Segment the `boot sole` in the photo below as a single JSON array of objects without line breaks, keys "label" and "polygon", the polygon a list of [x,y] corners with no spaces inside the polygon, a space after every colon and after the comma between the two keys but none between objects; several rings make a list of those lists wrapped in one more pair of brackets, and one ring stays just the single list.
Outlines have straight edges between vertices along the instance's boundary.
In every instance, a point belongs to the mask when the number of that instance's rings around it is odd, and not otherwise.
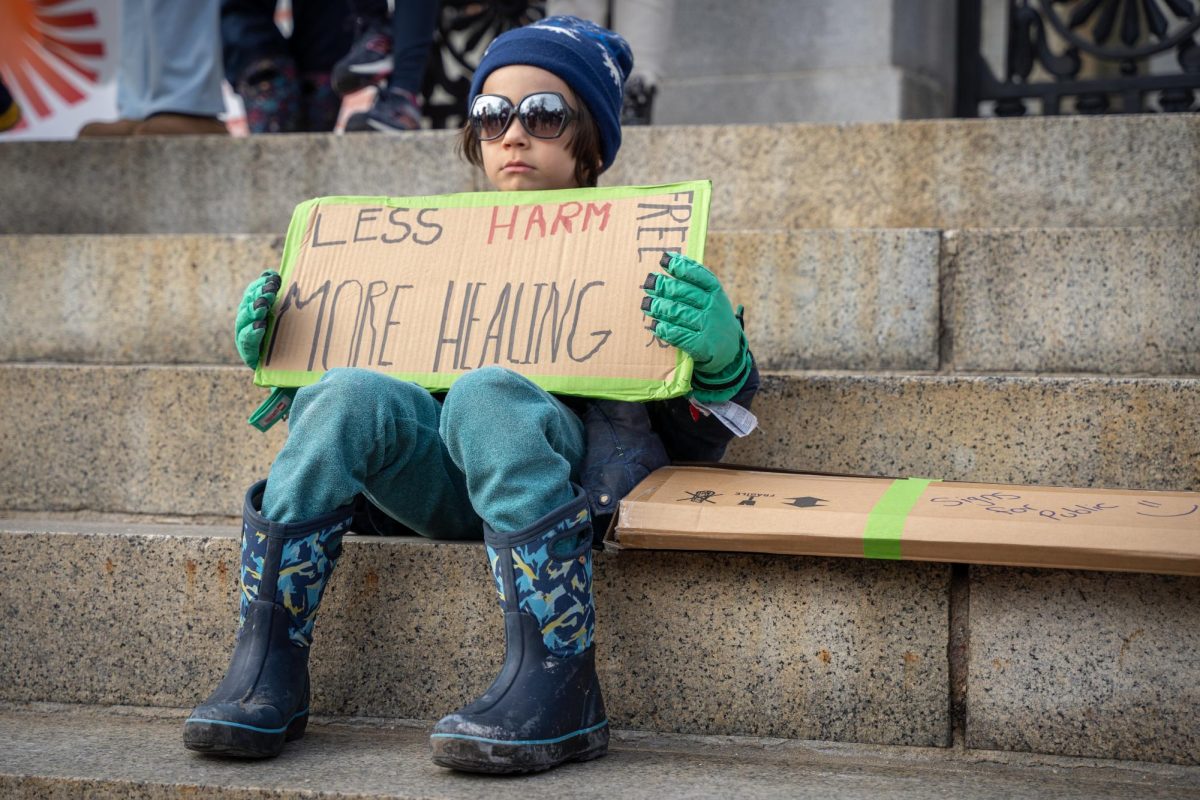
[{"label": "boot sole", "polygon": [[187,749],[206,754],[239,758],[255,759],[270,758],[278,755],[286,742],[303,738],[309,716],[305,713],[292,720],[284,731],[267,730],[241,724],[218,721],[187,720],[184,730],[184,744]]},{"label": "boot sole", "polygon": [[609,728],[607,723],[601,728],[576,735],[562,741],[552,741],[544,743],[511,743],[500,740],[452,735],[435,735],[431,737],[434,764],[460,771],[489,774],[509,774],[539,772],[570,762],[585,762],[605,756],[608,750]]}]

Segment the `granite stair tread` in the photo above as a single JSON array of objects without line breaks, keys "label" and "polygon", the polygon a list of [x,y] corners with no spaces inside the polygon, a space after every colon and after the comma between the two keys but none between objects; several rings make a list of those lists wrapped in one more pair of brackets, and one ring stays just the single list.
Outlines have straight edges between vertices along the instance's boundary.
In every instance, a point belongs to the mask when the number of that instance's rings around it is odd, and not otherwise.
[{"label": "granite stair tread", "polygon": [[402,721],[314,719],[304,739],[292,743],[279,758],[264,762],[211,759],[184,750],[179,739],[184,710],[30,705],[0,705],[0,793],[15,800],[84,796],[98,799],[136,796],[150,799],[200,796],[231,800],[298,797],[377,798],[487,798],[522,800],[565,797],[663,800],[709,798],[931,800],[954,796],[960,800],[1127,799],[1182,800],[1200,795],[1200,768],[970,751],[848,745],[799,740],[677,736],[616,731],[607,758],[511,780],[483,779],[442,769],[430,762],[426,726]]}]

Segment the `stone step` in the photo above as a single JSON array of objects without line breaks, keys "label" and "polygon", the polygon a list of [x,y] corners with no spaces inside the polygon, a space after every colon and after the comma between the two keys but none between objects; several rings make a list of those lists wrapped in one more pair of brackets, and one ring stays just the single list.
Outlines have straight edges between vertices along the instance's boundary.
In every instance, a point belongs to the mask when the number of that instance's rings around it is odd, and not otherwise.
[{"label": "stone step", "polygon": [[[1200,191],[1186,179],[1200,171],[1200,119],[1185,114],[1107,117],[1053,117],[1001,120],[955,120],[833,125],[658,126],[625,130],[622,152],[604,185],[652,184],[704,178],[714,181],[713,229],[903,227],[907,228],[1192,226],[1200,216]],[[426,132],[395,138],[321,135],[228,139],[202,138],[72,142],[14,142],[5,144],[0,173],[0,219],[5,233],[283,233],[294,205],[313,196],[346,194],[407,196],[482,189],[483,179],[454,154],[454,132]]]},{"label": "stone step", "polygon": [[[944,747],[957,738],[971,748],[1200,764],[1200,718],[1195,714],[1200,640],[1200,579],[1152,575],[720,553],[625,551],[595,554],[598,662],[610,715],[617,727],[696,734],[747,735]],[[0,701],[192,707],[223,675],[236,626],[238,528],[234,522],[219,525],[122,523],[28,517],[0,519],[0,632],[7,650],[0,662]],[[322,714],[433,720],[485,688],[502,659],[500,617],[483,552],[476,543],[434,543],[417,537],[349,537],[324,602],[313,648],[314,707]]]},{"label": "stone step", "polygon": [[[1091,376],[951,376],[879,373],[767,373],[755,407],[761,429],[730,446],[727,462],[808,471],[893,476],[915,475],[965,481],[1196,491],[1200,483],[1200,378],[1111,378]],[[76,366],[32,364],[0,366],[0,461],[0,509],[183,515],[239,515],[242,493],[250,483],[264,475],[286,436],[283,424],[262,435],[244,422],[266,396],[265,390],[252,385],[249,370],[234,367]]]},{"label": "stone step", "polygon": [[[950,744],[946,623],[951,569],[948,565],[788,558],[778,556],[646,553],[615,556],[600,553],[595,568],[598,656],[608,710],[618,727],[703,734],[743,734],[930,746]],[[215,687],[227,665],[237,622],[238,527],[156,526],[31,520],[0,520],[0,586],[4,587],[0,628],[7,651],[0,663],[0,700],[191,707]],[[487,687],[504,657],[502,620],[484,551],[478,544],[433,542],[417,537],[350,537],[323,603],[313,648],[314,707],[327,714],[435,719],[471,700]]]},{"label": "stone step", "polygon": [[[0,284],[10,288],[0,299],[0,328],[15,333],[0,343],[0,361],[44,360],[93,363],[241,363],[232,345],[233,316],[245,285],[265,268],[278,269],[283,238],[263,235],[46,236],[0,236]],[[733,295],[751,305],[750,330],[763,363],[898,369],[937,369],[939,236],[934,230],[870,230],[866,231],[714,232],[709,239],[709,263],[719,264]],[[821,305],[793,323],[786,300]],[[21,325],[23,316],[40,308],[38,326]],[[793,291],[780,295],[777,283],[791,285]]]},{"label": "stone step", "polygon": [[179,733],[183,713],[175,710],[94,709],[58,706],[23,706],[0,711],[0,792],[14,800],[67,797],[163,799],[201,796],[222,800],[274,797],[336,797],[344,800],[442,798],[449,800],[546,800],[570,797],[582,800],[667,800],[750,797],[766,800],[913,800],[1023,798],[1030,800],[1126,800],[1195,798],[1200,782],[1197,768],[1122,762],[1022,756],[984,752],[842,745],[817,742],[615,733],[606,758],[515,780],[472,778],[438,768],[429,760],[426,727],[402,723],[315,720],[304,739],[291,744],[280,759],[250,763],[195,756],[182,750]]},{"label": "stone step", "polygon": [[[748,332],[761,366],[769,369],[935,370],[956,371],[1058,371],[1115,374],[1200,374],[1200,337],[1195,336],[1200,307],[1200,229],[1194,228],[1101,228],[939,231],[902,229],[762,231],[716,231],[710,237],[707,260],[723,278],[734,301],[746,304]],[[232,317],[244,286],[262,269],[278,267],[283,239],[268,235],[31,236],[0,236],[0,329],[12,332],[0,342],[0,361],[54,361],[96,363],[239,363],[231,342]],[[25,321],[35,308],[38,325]]]}]

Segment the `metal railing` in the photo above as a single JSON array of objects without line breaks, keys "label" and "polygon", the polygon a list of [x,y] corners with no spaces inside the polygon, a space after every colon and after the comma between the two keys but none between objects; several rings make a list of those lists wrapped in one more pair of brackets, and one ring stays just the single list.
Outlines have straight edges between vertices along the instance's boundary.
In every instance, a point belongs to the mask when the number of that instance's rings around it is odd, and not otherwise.
[{"label": "metal railing", "polygon": [[442,0],[432,51],[422,87],[423,113],[435,128],[458,128],[464,121],[467,98],[473,73],[489,43],[501,33],[545,17],[544,3],[537,0]]},{"label": "metal railing", "polygon": [[1196,90],[1200,88],[1200,46],[1197,42],[1200,18],[1196,0],[1007,0],[1003,77],[998,77],[982,54],[983,0],[959,0],[958,13],[959,66],[956,105],[957,116],[974,117],[989,106],[996,116],[1019,116],[1039,109],[1044,116],[1072,112],[1088,114],[1106,113],[1183,112],[1197,110]]}]

